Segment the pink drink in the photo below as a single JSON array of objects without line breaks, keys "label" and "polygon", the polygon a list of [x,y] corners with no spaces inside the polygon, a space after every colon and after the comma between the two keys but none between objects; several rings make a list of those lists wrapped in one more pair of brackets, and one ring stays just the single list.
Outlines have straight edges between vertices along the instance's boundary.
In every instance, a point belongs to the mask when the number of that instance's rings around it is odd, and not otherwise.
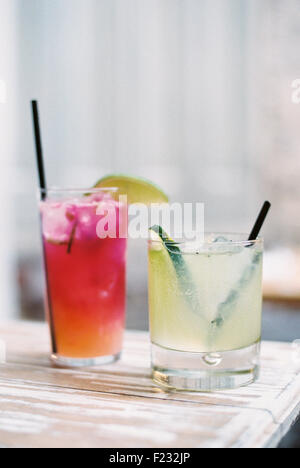
[{"label": "pink drink", "polygon": [[[97,190],[88,196],[65,192],[49,192],[46,201],[41,202],[42,227],[48,298],[47,303],[47,313],[51,329],[53,349],[53,358],[59,365],[89,365],[107,362],[116,359],[121,351],[125,318],[126,276],[126,259],[127,239],[119,237],[119,215],[127,217],[127,208],[113,199],[111,192]],[[116,238],[98,238],[97,227],[104,214],[98,215],[99,202],[104,212],[109,208],[116,221]],[[65,198],[58,200],[57,195]]]}]

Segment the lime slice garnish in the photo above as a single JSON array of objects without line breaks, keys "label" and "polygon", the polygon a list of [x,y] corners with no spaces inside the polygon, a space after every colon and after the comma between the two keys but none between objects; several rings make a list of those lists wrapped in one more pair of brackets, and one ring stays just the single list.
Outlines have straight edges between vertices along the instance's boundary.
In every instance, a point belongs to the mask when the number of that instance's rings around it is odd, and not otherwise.
[{"label": "lime slice garnish", "polygon": [[[199,300],[199,293],[189,268],[184,258],[180,248],[160,226],[154,226],[150,228],[152,240],[157,240],[161,242],[163,250],[161,253],[161,263],[171,263],[176,274],[176,278],[185,300],[191,310],[198,315],[201,315],[201,306]],[[170,265],[168,269],[170,272]]]},{"label": "lime slice garnish", "polygon": [[185,269],[185,263],[180,250],[178,246],[168,235],[162,228],[161,226],[155,225],[150,228],[151,233],[153,240],[156,237],[152,235],[155,233],[157,240],[161,240],[170,257],[174,267],[179,277]]},{"label": "lime slice garnish", "polygon": [[117,196],[122,195],[127,195],[129,204],[140,203],[146,204],[157,203],[168,203],[169,200],[167,195],[157,186],[151,182],[145,179],[124,175],[119,174],[115,175],[109,175],[99,180],[95,186],[95,188],[107,188],[114,187],[118,188]]}]

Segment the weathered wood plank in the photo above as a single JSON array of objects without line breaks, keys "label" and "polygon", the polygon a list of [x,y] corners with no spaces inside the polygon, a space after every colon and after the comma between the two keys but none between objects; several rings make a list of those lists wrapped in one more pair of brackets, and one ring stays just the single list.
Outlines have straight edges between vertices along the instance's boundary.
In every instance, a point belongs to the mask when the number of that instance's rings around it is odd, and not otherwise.
[{"label": "weathered wood plank", "polygon": [[226,446],[231,444],[231,440],[238,439],[240,435],[247,427],[249,420],[253,422],[259,418],[266,420],[262,412],[242,410],[244,414],[240,424],[230,425],[235,417],[240,418],[240,410],[232,408],[210,408],[192,403],[171,401],[153,400],[95,393],[36,385],[31,385],[26,383],[4,382],[0,379],[0,443],[9,446],[24,444],[28,446],[54,446],[58,445],[99,447],[175,447],[216,446]]},{"label": "weathered wood plank", "polygon": [[99,369],[71,370],[53,368],[48,360],[49,342],[46,326],[42,324],[22,323],[11,323],[0,326],[0,338],[7,342],[7,363],[0,366],[0,446],[19,446],[142,447],[251,447],[276,446],[299,413],[300,375],[300,364],[293,360],[291,345],[283,343],[264,343],[262,354],[263,369],[260,381],[252,386],[232,391],[208,394],[166,393],[156,387],[150,379],[149,342],[146,333],[129,332],[126,336],[123,358],[119,363]]}]

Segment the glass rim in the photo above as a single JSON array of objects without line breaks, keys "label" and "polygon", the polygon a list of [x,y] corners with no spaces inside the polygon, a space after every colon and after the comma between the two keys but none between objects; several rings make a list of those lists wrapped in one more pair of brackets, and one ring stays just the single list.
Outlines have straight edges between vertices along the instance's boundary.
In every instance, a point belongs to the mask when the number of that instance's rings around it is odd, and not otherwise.
[{"label": "glass rim", "polygon": [[112,187],[90,188],[92,187],[87,188],[69,187],[65,188],[57,187],[53,186],[55,187],[50,187],[46,189],[38,188],[38,193],[45,195],[58,194],[66,194],[66,195],[75,193],[82,194],[95,194],[103,192],[110,192],[115,193],[119,191],[119,187]]},{"label": "glass rim", "polygon": [[[248,240],[249,234],[236,232],[212,232],[204,232],[204,240],[203,242],[195,237],[194,239],[182,239],[178,240],[176,239],[172,240],[154,239],[149,238],[148,240],[149,244],[154,243],[160,244],[162,243],[168,247],[174,246],[181,247],[190,247],[196,250],[196,249],[200,247],[202,248],[207,246],[211,247],[215,245],[216,247],[221,246],[228,246],[226,247],[235,246],[246,247],[250,245],[263,245],[265,239],[261,236],[259,236],[254,240]],[[223,236],[240,236],[242,240],[231,240],[214,242],[205,240],[206,235]]]}]

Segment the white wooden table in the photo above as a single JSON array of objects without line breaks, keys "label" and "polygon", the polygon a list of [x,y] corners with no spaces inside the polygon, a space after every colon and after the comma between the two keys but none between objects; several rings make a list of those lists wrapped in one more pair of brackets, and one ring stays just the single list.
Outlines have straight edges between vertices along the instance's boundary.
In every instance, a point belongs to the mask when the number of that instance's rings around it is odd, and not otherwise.
[{"label": "white wooden table", "polygon": [[75,370],[55,369],[48,361],[49,341],[46,324],[15,322],[0,325],[0,338],[7,343],[7,363],[0,365],[0,447],[120,447],[127,448],[150,447],[154,448],[227,447],[275,447],[290,428],[300,412],[300,361],[294,358],[291,344],[264,342],[262,350],[262,373],[260,381],[250,387],[210,394],[166,393],[156,387],[150,379],[149,360],[149,341],[147,333],[127,332],[124,353],[121,362],[98,369]]}]

